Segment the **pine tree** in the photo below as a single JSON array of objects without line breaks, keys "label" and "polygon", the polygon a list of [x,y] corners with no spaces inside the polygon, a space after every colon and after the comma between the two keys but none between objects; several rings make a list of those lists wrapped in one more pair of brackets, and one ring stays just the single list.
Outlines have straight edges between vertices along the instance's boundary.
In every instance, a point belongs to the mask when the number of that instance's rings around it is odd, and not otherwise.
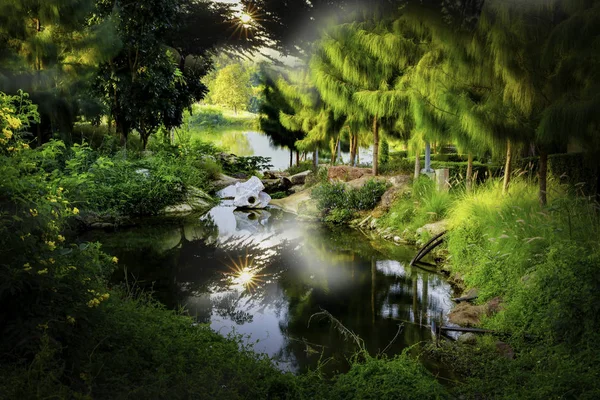
[{"label": "pine tree", "polygon": [[259,110],[259,122],[261,130],[269,137],[271,142],[276,146],[287,147],[290,151],[290,168],[292,165],[292,153],[296,149],[296,142],[304,137],[304,133],[299,129],[288,129],[281,124],[280,117],[280,113],[293,114],[294,110],[288,102],[278,86],[276,80],[277,73],[269,69],[263,64],[260,68],[261,72],[263,92],[262,94],[264,99]]},{"label": "pine tree", "polygon": [[53,132],[60,132],[66,140],[70,139],[69,134],[77,116],[82,114],[90,118],[96,118],[103,111],[101,103],[90,95],[90,82],[97,64],[111,56],[120,45],[111,20],[90,20],[95,4],[93,0],[30,0],[26,1],[14,0],[5,0],[0,3],[0,90],[10,93],[15,93],[21,89],[29,93],[33,102],[39,105],[41,121],[33,128],[37,133],[39,145],[48,139]]}]

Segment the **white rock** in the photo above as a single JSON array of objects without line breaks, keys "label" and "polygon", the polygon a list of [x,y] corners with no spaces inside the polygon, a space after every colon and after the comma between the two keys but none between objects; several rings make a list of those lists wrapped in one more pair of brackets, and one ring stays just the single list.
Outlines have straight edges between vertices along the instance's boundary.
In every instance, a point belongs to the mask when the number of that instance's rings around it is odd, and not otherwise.
[{"label": "white rock", "polygon": [[235,185],[231,185],[217,192],[216,193],[217,196],[222,199],[230,198],[234,198],[236,197],[237,189],[236,183]]},{"label": "white rock", "polygon": [[254,176],[247,181],[247,182],[235,184],[236,192],[234,198],[234,206],[238,207],[253,208],[264,208],[269,204],[271,197],[267,194],[263,192],[264,186],[259,178]]}]

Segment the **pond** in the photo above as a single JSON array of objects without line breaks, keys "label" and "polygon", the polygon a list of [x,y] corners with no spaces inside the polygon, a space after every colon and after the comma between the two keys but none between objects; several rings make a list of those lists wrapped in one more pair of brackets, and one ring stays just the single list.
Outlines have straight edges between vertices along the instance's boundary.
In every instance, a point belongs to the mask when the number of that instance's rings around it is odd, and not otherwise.
[{"label": "pond", "polygon": [[[356,344],[320,313],[326,312],[362,339],[372,356],[385,350],[389,354],[396,354],[409,346],[431,339],[430,322],[444,320],[451,307],[452,288],[442,276],[407,266],[416,249],[369,238],[356,230],[331,228],[320,224],[297,221],[294,216],[273,208],[257,211],[236,211],[231,207],[219,206],[200,218],[159,223],[115,232],[91,231],[80,239],[101,242],[105,251],[118,256],[121,268],[113,279],[154,291],[156,298],[171,308],[182,306],[200,323],[210,324],[211,328],[223,335],[233,333],[243,335],[244,341],[253,344],[255,351],[268,354],[281,369],[298,372],[316,368],[319,363],[325,363],[323,370],[327,373],[348,370],[348,359],[357,349]],[[437,366],[424,359],[425,364],[438,374]]]},{"label": "pond", "polygon": [[[257,156],[270,157],[274,169],[283,170],[289,168],[290,157],[290,153],[288,149],[275,146],[271,143],[269,137],[261,132],[245,129],[208,129],[202,130],[196,126],[193,132],[193,136],[205,141],[210,142],[222,148],[231,153],[241,156]],[[372,162],[372,148],[361,148],[359,152],[360,163],[369,164]],[[349,153],[342,151],[342,160],[347,163],[349,160]],[[308,154],[307,158],[312,160],[312,154]],[[295,154],[292,162],[295,162]]]}]

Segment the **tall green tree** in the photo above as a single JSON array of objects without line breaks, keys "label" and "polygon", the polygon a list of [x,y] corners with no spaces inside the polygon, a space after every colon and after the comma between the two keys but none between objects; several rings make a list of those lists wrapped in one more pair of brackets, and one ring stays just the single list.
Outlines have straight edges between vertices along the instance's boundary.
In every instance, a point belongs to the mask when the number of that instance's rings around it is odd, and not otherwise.
[{"label": "tall green tree", "polygon": [[90,18],[94,10],[95,1],[89,0],[5,0],[0,3],[0,90],[15,94],[20,89],[29,92],[33,101],[39,105],[40,121],[33,130],[37,132],[38,144],[43,142],[56,132],[68,135],[77,117],[81,115],[93,118],[103,111],[100,102],[91,94],[90,83],[97,64],[111,57],[120,46],[111,20],[95,20],[90,23]]},{"label": "tall green tree", "polygon": [[292,154],[294,150],[299,151],[296,147],[296,142],[304,137],[304,133],[299,129],[288,129],[281,123],[280,116],[283,113],[290,115],[294,113],[294,108],[290,105],[288,101],[277,84],[278,73],[266,67],[263,63],[261,66],[261,72],[263,92],[262,94],[264,99],[259,110],[260,115],[259,120],[261,131],[268,135],[270,140],[275,146],[286,147],[290,150],[290,168],[292,165]]},{"label": "tall green tree", "polygon": [[346,24],[339,25],[328,31],[320,41],[311,62],[314,81],[323,99],[335,112],[351,116],[350,120],[358,131],[369,126],[372,134],[373,142],[373,174],[378,175],[378,159],[380,130],[382,126],[392,132],[397,119],[406,116],[400,112],[406,109],[406,105],[396,91],[392,90],[404,74],[404,66],[399,61],[390,62],[379,56],[393,48],[393,53],[402,59],[407,59],[398,46],[404,45],[390,33],[387,20],[377,23],[373,22]]},{"label": "tall green tree", "polygon": [[302,69],[288,74],[277,81],[278,88],[292,109],[293,113],[280,112],[280,122],[286,128],[295,131],[301,131],[305,134],[304,138],[295,143],[298,150],[315,152],[315,164],[317,160],[316,154],[320,147],[329,145],[332,156],[331,163],[335,162],[340,139],[340,132],[346,116],[336,117],[333,112],[321,99],[318,92],[311,81],[309,71]]},{"label": "tall green tree", "polygon": [[246,109],[250,99],[251,93],[249,76],[242,66],[238,63],[234,63],[229,65],[218,71],[214,84],[211,89],[211,99],[214,103],[222,105],[227,107],[233,109],[236,114],[238,109]]}]

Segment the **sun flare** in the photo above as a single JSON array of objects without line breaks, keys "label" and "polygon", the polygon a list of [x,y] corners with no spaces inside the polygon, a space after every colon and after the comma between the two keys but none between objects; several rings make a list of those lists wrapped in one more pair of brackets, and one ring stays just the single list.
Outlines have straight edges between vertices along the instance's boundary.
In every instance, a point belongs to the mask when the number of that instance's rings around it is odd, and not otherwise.
[{"label": "sun flare", "polygon": [[246,13],[242,13],[240,17],[240,21],[244,24],[248,24],[253,20],[252,16]]},{"label": "sun flare", "polygon": [[264,281],[263,277],[267,276],[260,273],[263,268],[254,264],[254,260],[247,255],[244,257],[239,257],[237,262],[231,258],[231,264],[228,266],[231,271],[225,273],[230,284],[235,287],[242,287],[248,289],[258,288]]}]

